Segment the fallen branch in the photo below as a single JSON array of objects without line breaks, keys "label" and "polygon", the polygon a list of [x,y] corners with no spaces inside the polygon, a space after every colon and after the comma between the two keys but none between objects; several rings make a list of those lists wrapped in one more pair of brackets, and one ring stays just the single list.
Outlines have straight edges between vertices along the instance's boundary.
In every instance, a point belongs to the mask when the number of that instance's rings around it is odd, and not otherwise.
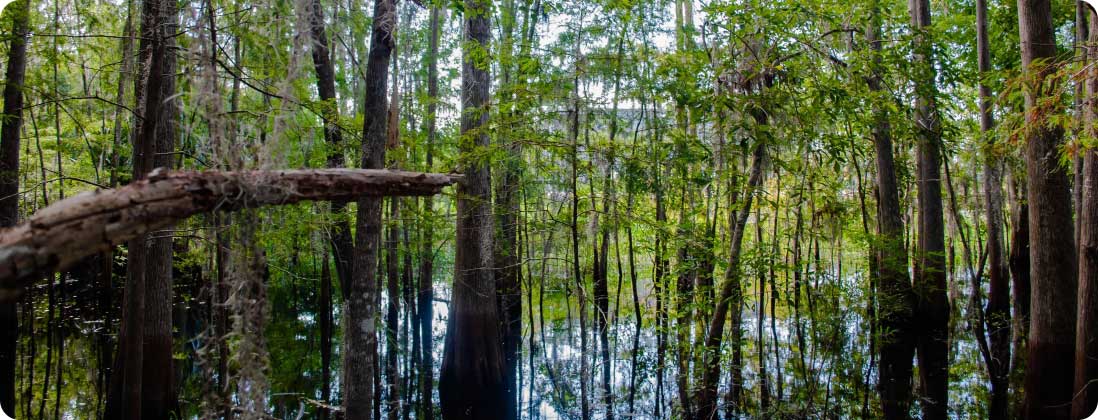
[{"label": "fallen branch", "polygon": [[315,200],[353,200],[363,196],[417,196],[434,195],[460,179],[459,175],[435,174],[382,170],[321,169],[310,170],[224,172],[219,171],[187,172],[154,171],[148,178],[120,188],[86,192],[56,203],[38,212],[19,225],[0,232],[0,303],[16,298],[26,286],[48,274],[68,268],[83,258],[106,250],[148,232],[168,226],[196,214],[214,211],[231,211],[243,208],[286,204]]}]

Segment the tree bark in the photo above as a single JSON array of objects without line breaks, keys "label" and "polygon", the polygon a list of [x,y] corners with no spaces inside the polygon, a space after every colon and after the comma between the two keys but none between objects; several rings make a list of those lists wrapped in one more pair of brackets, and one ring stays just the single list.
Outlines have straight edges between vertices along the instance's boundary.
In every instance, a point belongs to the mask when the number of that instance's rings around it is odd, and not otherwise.
[{"label": "tree bark", "polygon": [[[1024,181],[1019,179],[1019,169],[1013,169],[1008,180],[1008,195],[1011,205],[1010,215],[1011,221],[1011,241],[1008,259],[1011,275],[1012,304],[1013,316],[1012,328],[1013,332],[1011,361],[1010,362],[1010,389],[1023,389],[1024,370],[1028,337],[1031,290],[1030,278],[1028,204],[1025,197],[1027,195]],[[1022,400],[1020,396],[1012,401],[1012,413],[1022,413]]]},{"label": "tree bark", "polygon": [[[147,243],[149,247],[146,259],[145,286],[146,295],[142,392],[142,418],[169,418],[178,409],[176,377],[173,358],[173,223],[158,231],[149,231]],[[178,135],[178,119],[181,112],[179,102],[176,98],[176,43],[175,38],[178,28],[178,6],[174,0],[163,0],[160,19],[157,28],[161,42],[161,50],[154,49],[154,54],[160,54],[162,61],[158,76],[150,73],[148,88],[153,86],[152,79],[161,78],[158,94],[154,96],[150,89],[147,100],[155,100],[160,102],[156,116],[155,140],[146,137],[145,141],[154,141],[154,154],[145,157],[151,159],[151,167],[143,168],[146,174],[154,168],[172,168],[174,163],[176,139]]]},{"label": "tree bark", "polygon": [[989,267],[989,293],[986,314],[990,343],[991,363],[987,366],[991,383],[991,396],[989,415],[990,420],[1006,420],[1009,416],[1008,382],[1011,339],[1010,293],[1009,270],[1003,244],[1003,225],[1002,164],[995,151],[994,123],[992,105],[992,92],[985,79],[991,72],[990,47],[987,28],[987,0],[977,0],[977,49],[978,59],[981,131],[988,151],[984,159],[984,183],[987,236],[987,256]]},{"label": "tree bark", "polygon": [[[1078,209],[1079,241],[1078,302],[1075,353],[1074,397],[1071,417],[1081,419],[1093,413],[1098,402],[1098,334],[1094,333],[1098,325],[1098,151],[1092,149],[1083,151],[1083,183],[1076,188],[1081,189],[1082,199]],[[1098,133],[1098,105],[1095,101],[1098,96],[1098,70],[1088,67],[1086,71],[1086,99],[1082,102],[1084,122],[1089,138]],[[1093,46],[1098,40],[1098,19],[1090,19],[1090,32],[1087,63],[1098,63],[1098,47]]]},{"label": "tree bark", "polygon": [[0,232],[0,298],[0,302],[17,296],[20,289],[52,272],[65,270],[82,258],[199,213],[214,211],[229,211],[267,205],[282,205],[311,200],[353,199],[363,196],[409,195],[416,196],[435,194],[458,180],[461,176],[382,170],[323,169],[317,170],[259,171],[227,172],[217,171],[168,173],[155,171],[148,178],[120,188],[79,194],[43,209],[18,226]]},{"label": "tree bark", "polygon": [[[343,383],[344,387],[344,413],[348,420],[368,419],[374,414],[375,380],[378,357],[377,334],[379,312],[377,271],[381,221],[381,197],[365,197],[358,200],[352,278],[345,298],[344,345]],[[387,87],[390,58],[394,45],[394,35],[397,19],[394,0],[375,0],[370,47],[365,79],[366,87],[361,168],[378,169],[384,167],[388,119]]]},{"label": "tree bark", "polygon": [[[720,286],[715,309],[709,324],[702,353],[703,373],[696,391],[696,409],[694,419],[713,419],[717,417],[717,385],[720,375],[720,349],[724,334],[724,325],[730,309],[734,304],[738,309],[743,300],[740,259],[744,234],[754,195],[764,179],[763,170],[767,160],[767,146],[765,140],[757,138],[750,171],[741,209],[730,213],[729,217],[731,233],[728,255],[728,264],[724,279]],[[756,124],[766,125],[768,121],[765,112],[754,112]]]},{"label": "tree bark", "polygon": [[398,199],[394,198],[389,201],[390,207],[388,225],[388,237],[386,241],[386,291],[387,299],[386,328],[386,373],[388,390],[386,404],[386,410],[388,420],[396,420],[400,418],[400,399],[401,391],[400,386],[398,357],[401,350],[398,343],[400,290],[399,285],[399,239],[401,234],[399,226],[400,214]]},{"label": "tree bark", "polygon": [[916,253],[914,286],[917,299],[917,326],[917,347],[923,418],[929,420],[944,420],[947,416],[948,399],[949,329],[950,307],[947,292],[941,173],[941,136],[937,105],[936,71],[934,67],[932,39],[930,35],[931,17],[929,0],[908,0],[912,28],[915,33],[914,48],[916,105],[914,115],[916,127],[918,208],[918,240]]},{"label": "tree bark", "polygon": [[[12,20],[11,37],[5,77],[3,119],[0,123],[0,228],[10,227],[19,222],[19,165],[20,135],[22,123],[23,92],[26,64],[27,35],[29,31],[29,0],[22,0],[14,2],[8,9]],[[15,407],[17,346],[19,333],[17,307],[14,301],[0,303],[0,368],[0,405],[9,416],[14,418],[16,413]]]},{"label": "tree bark", "polygon": [[[418,414],[421,420],[434,420],[433,390],[434,384],[434,363],[433,304],[434,296],[433,285],[434,237],[433,233],[434,213],[434,203],[431,195],[424,198],[424,215],[422,247],[421,251],[418,296],[418,313],[420,324],[422,359],[419,383],[421,398]],[[438,58],[440,27],[440,7],[432,2],[429,19],[429,34],[427,63],[428,87],[426,126],[426,167],[429,172],[433,166],[434,145],[437,135],[437,108],[439,83],[438,78]]]},{"label": "tree bark", "polygon": [[[325,19],[324,10],[320,0],[313,0],[309,20],[310,35],[312,39],[312,57],[317,78],[317,89],[323,106],[322,117],[324,121],[324,137],[328,146],[327,167],[338,168],[345,166],[342,129],[339,125],[340,116],[335,87],[335,73],[325,28]],[[334,201],[331,210],[336,216],[330,240],[341,286],[345,288],[350,284],[351,264],[350,253],[354,250],[348,221],[342,217],[347,204],[345,201]]]},{"label": "tree bark", "polygon": [[331,370],[333,315],[332,291],[330,261],[329,255],[325,252],[322,262],[318,307],[317,311],[319,315],[321,366],[322,371],[321,378],[321,401],[325,406],[318,408],[318,419],[323,420],[329,420],[332,411],[327,407],[331,404]]},{"label": "tree bark", "polygon": [[[128,246],[127,278],[123,302],[123,319],[119,335],[119,348],[115,365],[122,377],[112,385],[112,396],[108,398],[107,418],[131,417],[163,418],[174,406],[171,349],[171,236],[153,239],[147,236],[151,229],[133,237]],[[143,3],[138,62],[144,64],[141,83],[135,83],[135,97],[142,117],[137,120],[133,138],[133,180],[141,180],[156,167],[171,165],[170,152],[174,145],[174,129],[175,103],[169,99],[174,95],[174,56],[171,51],[176,25],[177,10],[174,2],[165,1],[148,1]],[[162,224],[155,228],[167,228],[171,224]]]},{"label": "tree bark", "polygon": [[506,419],[508,414],[499,409],[507,398],[501,340],[501,336],[492,258],[493,224],[491,213],[491,178],[488,161],[477,153],[488,147],[490,140],[486,130],[489,113],[490,64],[487,60],[490,43],[490,0],[466,0],[464,11],[464,39],[463,46],[461,135],[466,139],[461,142],[459,162],[466,179],[458,186],[457,215],[454,266],[454,282],[439,387],[442,414],[446,420],[469,419]]},{"label": "tree bark", "polygon": [[[508,397],[501,408],[509,418],[518,418],[518,390],[517,385],[522,335],[521,260],[519,254],[518,229],[520,213],[518,196],[522,162],[521,142],[514,138],[512,122],[500,125],[497,143],[506,156],[499,164],[502,169],[502,178],[495,189],[496,219],[497,234],[493,250],[493,259],[496,266],[496,289],[501,320],[502,346],[504,362],[504,383]],[[503,29],[500,58],[503,73],[501,82],[505,95],[510,95],[513,54],[514,27],[518,8],[514,0],[504,0],[501,13],[501,25]],[[506,114],[506,121],[517,121],[514,98],[504,97],[501,112]]]},{"label": "tree bark", "polygon": [[1058,111],[1047,109],[1041,104],[1056,90],[1047,85],[1056,51],[1055,30],[1051,13],[1051,2],[1047,0],[1018,0],[1019,25],[1024,76],[1029,80],[1025,94],[1026,127],[1025,136],[1029,211],[1030,269],[1032,285],[1030,325],[1025,383],[1024,417],[1028,419],[1065,419],[1069,418],[1072,396],[1072,382],[1065,379],[1074,377],[1074,359],[1076,312],[1067,308],[1076,308],[1077,270],[1069,176],[1058,160],[1063,137],[1062,130],[1049,124],[1048,117]]},{"label": "tree bark", "polygon": [[[909,418],[911,391],[912,363],[915,347],[915,339],[911,331],[915,308],[915,298],[908,275],[907,258],[907,248],[904,241],[903,210],[900,206],[891,130],[886,105],[875,103],[873,110],[873,123],[871,134],[876,151],[876,166],[878,201],[878,259],[879,279],[878,308],[880,337],[878,341],[880,357],[878,386],[884,418],[891,420]],[[872,9],[873,17],[867,30],[866,37],[872,51],[872,72],[866,80],[871,91],[882,92],[880,52],[882,44],[878,36],[880,17],[879,4],[875,1]]]}]

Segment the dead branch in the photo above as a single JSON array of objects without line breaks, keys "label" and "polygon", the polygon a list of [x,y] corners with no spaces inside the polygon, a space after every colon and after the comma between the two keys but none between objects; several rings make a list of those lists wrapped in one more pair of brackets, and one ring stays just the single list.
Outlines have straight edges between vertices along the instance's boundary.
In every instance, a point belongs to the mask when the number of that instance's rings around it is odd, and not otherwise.
[{"label": "dead branch", "polygon": [[214,211],[231,211],[243,208],[287,204],[315,200],[353,200],[363,196],[417,196],[434,195],[460,179],[459,175],[437,174],[382,170],[336,169],[224,172],[220,171],[180,172],[153,171],[148,178],[120,188],[86,192],[56,203],[38,212],[18,226],[0,231],[0,303],[16,298],[26,286],[48,274],[68,268],[83,258],[109,249],[128,240],[175,223],[196,214]]}]

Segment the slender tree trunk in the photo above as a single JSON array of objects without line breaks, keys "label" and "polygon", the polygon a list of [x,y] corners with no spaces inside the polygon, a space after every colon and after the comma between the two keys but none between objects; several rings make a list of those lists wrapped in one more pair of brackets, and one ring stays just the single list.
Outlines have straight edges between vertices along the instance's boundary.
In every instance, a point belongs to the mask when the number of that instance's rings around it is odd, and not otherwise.
[{"label": "slender tree trunk", "polygon": [[[421,398],[421,402],[417,414],[420,420],[433,420],[434,414],[433,394],[434,348],[433,321],[433,280],[434,240],[433,230],[434,216],[434,200],[429,196],[424,199],[423,215],[426,220],[423,224],[423,232],[418,291],[418,313],[420,324],[422,357],[419,383]],[[427,59],[428,87],[426,126],[426,151],[425,164],[428,171],[433,167],[434,144],[437,136],[437,108],[439,84],[438,79],[438,57],[440,29],[440,7],[432,2],[429,14],[429,35]]]},{"label": "slender tree trunk", "polygon": [[488,162],[476,152],[489,146],[489,136],[486,130],[490,95],[489,64],[486,60],[490,46],[490,0],[466,0],[464,9],[465,25],[463,49],[461,135],[467,137],[460,149],[459,164],[466,177],[458,187],[457,218],[454,265],[455,275],[439,387],[443,417],[448,420],[467,419],[506,419],[510,415],[499,408],[507,398],[504,358],[502,354],[500,325],[491,251],[494,233],[490,201],[491,177]]},{"label": "slender tree trunk", "polygon": [[497,143],[506,156],[499,164],[503,171],[495,191],[496,217],[496,238],[493,251],[499,312],[501,319],[502,347],[504,362],[504,383],[508,397],[501,408],[508,418],[518,418],[518,400],[519,394],[517,386],[522,334],[521,319],[521,260],[518,253],[518,226],[520,214],[518,197],[522,163],[521,143],[514,138],[514,121],[518,120],[514,100],[511,96],[512,85],[514,37],[515,22],[518,9],[514,0],[504,0],[501,12],[501,22],[503,37],[500,48],[502,73],[501,82],[503,93],[501,114],[505,116],[505,122],[499,126]]},{"label": "slender tree trunk", "polygon": [[[1011,203],[1010,215],[1011,219],[1010,248],[1008,259],[1011,275],[1012,305],[1013,315],[1012,326],[1013,334],[1010,367],[1010,389],[1018,390],[1023,389],[1027,348],[1031,292],[1030,287],[1029,231],[1027,194],[1023,175],[1017,173],[1020,169],[1014,168],[1007,180],[1009,202]],[[1011,402],[1011,412],[1014,418],[1020,418],[1023,410],[1023,399],[1021,393],[1016,393]]]},{"label": "slender tree trunk", "polygon": [[[1079,242],[1079,266],[1078,303],[1075,352],[1075,368],[1072,418],[1082,419],[1093,413],[1098,402],[1098,335],[1095,331],[1098,327],[1098,150],[1084,150],[1083,181],[1077,188],[1082,190],[1082,199],[1078,208]],[[1098,129],[1094,127],[1098,120],[1098,104],[1094,103],[1098,95],[1098,70],[1088,67],[1086,71],[1086,98],[1083,102],[1083,115],[1088,137],[1098,134]],[[1098,18],[1090,20],[1090,38],[1087,48],[1088,64],[1098,62],[1098,48],[1094,45],[1098,40]]]},{"label": "slender tree trunk", "polygon": [[[909,418],[911,392],[912,360],[915,348],[915,337],[911,330],[915,311],[915,299],[908,274],[907,259],[907,249],[904,239],[904,230],[893,151],[891,127],[888,118],[885,104],[874,103],[872,136],[876,151],[876,165],[878,200],[878,252],[880,287],[878,298],[880,333],[879,346],[880,360],[878,386],[884,417],[889,420]],[[870,90],[876,92],[882,92],[880,53],[882,44],[878,36],[880,26],[879,5],[875,1],[872,8],[873,17],[867,30],[866,37],[873,54],[873,69],[867,80]]]},{"label": "slender tree trunk", "polygon": [[321,376],[321,403],[326,405],[318,409],[318,419],[327,420],[331,417],[331,411],[327,406],[331,404],[331,384],[332,336],[333,324],[332,279],[330,267],[331,262],[328,253],[325,251],[322,262],[318,308],[320,330]]},{"label": "slender tree trunk", "polygon": [[[312,57],[317,78],[317,88],[322,104],[322,117],[324,121],[324,136],[329,148],[326,165],[330,168],[339,168],[345,166],[342,129],[339,125],[339,109],[335,86],[335,73],[325,28],[326,24],[323,6],[320,0],[312,0],[310,9],[309,26],[312,43]],[[345,218],[337,217],[332,229],[330,243],[336,263],[337,272],[344,293],[352,282],[350,278],[351,272],[351,254],[353,247],[349,223]],[[332,202],[331,212],[336,215],[342,216],[347,205],[345,201]]]},{"label": "slender tree trunk", "polygon": [[[665,296],[666,288],[666,276],[668,271],[666,255],[666,242],[661,234],[657,232],[654,244],[653,278],[656,312],[656,325],[657,345],[655,417],[660,419],[662,414],[664,377],[666,364],[667,332],[668,321]],[[663,173],[667,168],[660,159],[661,127],[659,119],[655,117],[655,132],[652,137],[651,154],[654,160],[653,165],[654,186],[655,192],[656,221],[658,226],[663,226],[667,221],[664,194]],[[659,116],[658,107],[655,114]]]},{"label": "slender tree trunk", "polygon": [[387,416],[389,420],[399,420],[401,411],[400,402],[399,354],[401,349],[398,343],[400,290],[399,285],[399,239],[401,234],[399,226],[400,214],[398,199],[394,197],[389,199],[390,209],[389,213],[386,264],[387,305],[386,324],[386,372],[388,389],[386,407]]},{"label": "slender tree trunk", "polygon": [[1053,90],[1047,78],[1056,56],[1056,43],[1050,2],[1046,0],[1018,0],[1019,22],[1023,66],[1028,88],[1025,94],[1026,116],[1026,157],[1029,211],[1029,227],[1032,288],[1030,330],[1025,381],[1024,417],[1028,419],[1069,419],[1072,396],[1072,382],[1064,379],[1074,377],[1074,363],[1076,311],[1063,309],[1075,307],[1078,283],[1070,187],[1070,181],[1058,158],[1063,137],[1062,130],[1051,125],[1046,119],[1055,112],[1043,108],[1041,104]]},{"label": "slender tree trunk", "polygon": [[[767,160],[766,143],[761,139],[756,139],[757,144],[753,154],[750,172],[742,202],[742,208],[729,214],[731,235],[729,245],[727,269],[717,297],[716,306],[709,324],[704,347],[702,361],[704,369],[700,383],[696,389],[696,419],[715,419],[717,415],[717,383],[720,376],[720,349],[724,334],[724,326],[730,309],[733,305],[737,308],[743,303],[743,293],[741,284],[742,272],[740,265],[740,257],[745,230],[755,192],[763,181],[763,169]],[[768,123],[765,112],[755,112],[756,124],[764,125]],[[739,327],[734,320],[733,328]]]},{"label": "slender tree trunk", "polygon": [[[618,221],[603,223],[600,230],[601,242],[598,257],[594,290],[595,294],[597,331],[600,342],[600,356],[602,360],[602,400],[605,410],[605,418],[611,420],[615,419],[613,392],[611,382],[613,366],[610,347],[609,334],[608,260],[610,229],[612,225],[616,230]],[[612,173],[615,162],[615,141],[618,128],[617,116],[620,90],[622,46],[621,38],[619,38],[617,53],[613,95],[609,126],[609,147],[604,177],[603,202],[602,214],[611,215],[611,205],[615,200],[615,190],[612,180]],[[620,293],[620,251],[619,253],[619,295]]]},{"label": "slender tree trunk", "polygon": [[922,413],[925,420],[945,420],[948,410],[949,317],[951,307],[947,295],[947,291],[941,175],[941,136],[937,105],[936,72],[934,68],[932,38],[930,34],[931,16],[929,0],[908,0],[912,26],[916,34],[914,44],[916,106],[914,115],[916,127],[918,206],[918,241],[916,253],[914,286],[917,299],[916,316],[917,345]]},{"label": "slender tree trunk", "polygon": [[[759,189],[763,179],[763,168],[768,160],[769,131],[764,128],[770,125],[769,115],[762,109],[751,109],[750,114],[754,123],[759,128],[755,129],[754,148],[746,189],[742,195],[742,207],[735,212],[729,211],[729,236],[728,264],[725,274],[725,280],[721,282],[715,308],[706,333],[704,346],[701,350],[703,367],[702,376],[695,390],[694,404],[696,408],[694,419],[715,419],[717,415],[717,383],[720,376],[720,345],[725,336],[725,322],[728,317],[729,309],[734,306],[732,324],[734,341],[741,320],[739,310],[743,302],[743,297],[740,261],[744,232],[747,226],[755,191]],[[773,78],[769,70],[760,68],[757,75],[751,75],[741,86],[744,92],[758,93],[770,88]],[[763,388],[765,388],[765,374],[762,374]],[[761,321],[762,315],[761,310],[759,314]],[[739,345],[739,341],[732,344]]]},{"label": "slender tree trunk", "polygon": [[[986,314],[990,340],[991,363],[988,367],[991,384],[991,396],[989,415],[990,420],[1005,420],[1009,418],[1008,382],[1011,339],[1010,291],[1009,272],[1003,244],[1003,231],[1002,163],[993,151],[984,158],[984,183],[987,236],[987,256],[989,267],[989,293]],[[987,25],[987,0],[977,0],[977,47],[978,59],[981,133],[985,136],[984,142],[989,144],[988,150],[994,150],[995,138],[992,132],[994,128],[991,90],[985,79],[991,71],[991,61]]]},{"label": "slender tree trunk", "polygon": [[578,142],[580,119],[579,94],[579,69],[576,63],[573,75],[573,107],[569,115],[570,119],[571,161],[571,191],[572,195],[571,218],[572,272],[573,280],[576,286],[580,327],[580,351],[579,355],[580,385],[580,400],[581,420],[590,420],[590,405],[588,393],[589,375],[586,359],[588,351],[587,332],[587,303],[585,283],[580,260],[579,209],[579,168],[579,147]]},{"label": "slender tree trunk", "polygon": [[[382,199],[378,197],[366,197],[358,201],[352,277],[345,295],[343,355],[344,414],[348,420],[370,419],[375,411],[374,402],[378,359],[377,334],[379,311],[377,274],[381,220]],[[374,5],[371,40],[366,72],[366,89],[361,164],[362,168],[375,169],[384,167],[388,117],[387,85],[391,52],[394,46],[394,36],[397,19],[394,0],[376,0]]]},{"label": "slender tree trunk", "polygon": [[[19,158],[23,100],[23,85],[25,76],[27,35],[29,31],[30,0],[19,0],[7,8],[12,19],[11,38],[5,77],[3,119],[0,123],[0,228],[13,227],[19,220]],[[16,302],[0,303],[0,369],[0,406],[11,417],[15,417],[15,410],[17,344],[19,339],[19,327]]]}]

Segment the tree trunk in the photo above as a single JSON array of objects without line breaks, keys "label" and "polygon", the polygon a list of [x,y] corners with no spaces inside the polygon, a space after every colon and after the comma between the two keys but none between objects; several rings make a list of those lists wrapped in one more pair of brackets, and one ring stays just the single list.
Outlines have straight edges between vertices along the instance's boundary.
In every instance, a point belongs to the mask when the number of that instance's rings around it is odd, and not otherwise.
[{"label": "tree trunk", "polygon": [[[729,309],[735,305],[732,316],[733,345],[740,345],[737,338],[741,321],[740,309],[743,302],[742,273],[740,266],[740,254],[742,249],[744,229],[746,229],[753,199],[763,180],[763,169],[768,159],[767,147],[770,139],[764,127],[770,124],[769,114],[763,109],[751,109],[750,114],[758,128],[754,130],[754,146],[747,186],[742,195],[742,208],[729,212],[728,218],[729,226],[728,266],[725,272],[725,280],[721,282],[715,308],[706,333],[704,346],[701,350],[702,376],[695,390],[694,404],[694,419],[717,419],[717,383],[720,377],[720,345],[725,336],[725,322],[728,317]],[[770,88],[773,78],[769,70],[759,68],[757,73],[752,73],[742,84],[743,92],[758,93]],[[765,374],[760,373],[765,388]],[[762,316],[761,309],[759,315],[761,322]]]},{"label": "tree trunk", "polygon": [[[317,78],[317,89],[323,106],[322,115],[324,122],[324,136],[329,148],[326,165],[330,168],[339,168],[345,166],[342,129],[339,125],[339,109],[335,86],[335,74],[325,29],[326,25],[324,11],[320,0],[312,0],[309,18],[309,25],[312,42],[312,57]],[[330,241],[341,286],[345,288],[350,284],[351,264],[350,253],[354,250],[348,221],[344,217],[336,217]],[[342,216],[348,202],[342,201],[332,202],[331,212],[336,215]]]},{"label": "tree trunk", "polygon": [[[379,310],[377,273],[381,220],[381,197],[365,197],[358,200],[352,276],[345,299],[345,310],[344,347],[343,381],[344,387],[344,413],[348,420],[370,419],[374,412],[376,366],[378,361],[377,334]],[[388,119],[387,85],[391,52],[394,46],[394,35],[397,19],[394,0],[375,0],[371,40],[366,72],[366,88],[361,163],[363,169],[378,169],[384,166]]]},{"label": "tree trunk", "polygon": [[579,169],[579,147],[578,143],[580,111],[579,86],[579,69],[578,63],[573,65],[573,108],[569,111],[570,125],[569,137],[571,145],[571,156],[570,160],[571,176],[571,220],[572,274],[577,293],[580,333],[579,369],[580,375],[580,420],[590,420],[589,386],[589,372],[586,360],[588,351],[587,332],[587,303],[585,283],[581,265],[579,225],[579,193],[578,189]]},{"label": "tree trunk", "polygon": [[1075,308],[1078,289],[1076,258],[1069,177],[1058,160],[1063,135],[1062,130],[1048,123],[1048,115],[1055,115],[1056,111],[1044,109],[1041,103],[1045,101],[1051,88],[1045,84],[1056,56],[1056,43],[1050,2],[1046,0],[1018,0],[1022,62],[1027,79],[1032,81],[1025,92],[1026,124],[1025,138],[1029,211],[1030,267],[1032,285],[1030,326],[1025,381],[1024,417],[1028,419],[1065,419],[1069,417],[1072,397],[1072,383],[1064,378],[1074,377],[1074,359],[1076,311],[1064,308]]},{"label": "tree trunk", "polygon": [[[172,225],[167,225],[160,232],[154,231],[149,233],[145,280],[146,301],[142,404],[143,418],[166,418],[178,409],[176,380],[173,359],[173,271],[172,266],[173,240]],[[162,15],[158,28],[163,41],[161,77],[162,81],[158,95],[154,96],[151,91],[147,91],[149,101],[155,97],[160,103],[155,132],[155,151],[151,158],[152,168],[172,168],[180,113],[179,101],[174,98],[176,94],[176,47],[175,36],[178,29],[178,7],[174,0],[164,0],[161,11]]]},{"label": "tree trunk", "polygon": [[914,47],[916,105],[914,115],[916,127],[918,206],[918,241],[916,253],[914,287],[916,291],[917,347],[923,418],[929,420],[945,420],[948,406],[949,321],[950,307],[947,292],[941,174],[941,136],[937,105],[936,71],[934,67],[930,30],[931,16],[929,0],[908,0],[912,28],[916,32]]},{"label": "tree trunk", "polygon": [[[421,420],[434,420],[433,390],[434,380],[433,374],[434,368],[433,302],[434,298],[433,285],[434,239],[433,231],[434,215],[434,204],[432,196],[424,198],[423,214],[424,218],[418,293],[418,313],[420,326],[422,357],[419,383],[421,398],[418,414]],[[429,19],[429,35],[427,59],[428,87],[426,126],[426,169],[431,170],[433,163],[434,143],[437,136],[437,107],[439,83],[438,78],[438,65],[440,25],[440,6],[432,2]]]},{"label": "tree trunk", "polygon": [[398,342],[400,289],[399,288],[399,254],[398,250],[400,234],[399,222],[400,218],[399,203],[395,197],[389,200],[390,208],[389,213],[386,264],[387,311],[386,316],[386,372],[388,389],[386,407],[387,416],[389,420],[396,420],[400,418],[400,388],[398,356],[401,351]]},{"label": "tree trunk", "polygon": [[333,306],[332,299],[332,279],[330,267],[331,261],[326,251],[322,260],[318,308],[320,332],[321,373],[321,401],[325,406],[318,408],[318,419],[327,420],[331,417],[331,411],[328,407],[331,403],[331,368],[333,317],[332,310]]},{"label": "tree trunk", "polygon": [[[1024,371],[1027,349],[1031,292],[1030,287],[1029,233],[1027,193],[1023,175],[1018,174],[1020,169],[1014,168],[1007,181],[1008,195],[1011,205],[1010,213],[1011,221],[1011,241],[1008,259],[1011,275],[1012,305],[1013,314],[1012,327],[1013,334],[1010,367],[1010,389],[1023,389]],[[1021,417],[1023,401],[1020,394],[1017,398],[1013,398],[1011,411],[1014,417]]]},{"label": "tree trunk", "polygon": [[[19,221],[19,158],[23,100],[23,85],[25,76],[27,35],[29,31],[29,0],[16,1],[8,10],[12,20],[11,39],[5,78],[3,119],[0,123],[0,228],[14,226]],[[17,346],[19,333],[17,309],[15,302],[0,302],[0,377],[0,406],[11,417],[15,417],[16,369]]]},{"label": "tree trunk", "polygon": [[[174,397],[171,353],[171,237],[151,239],[147,230],[129,242],[128,272],[123,305],[123,320],[119,335],[119,348],[116,365],[121,373],[120,387],[111,386],[113,397],[108,398],[107,417],[134,417],[163,418],[175,407]],[[166,100],[174,95],[174,56],[171,50],[175,31],[177,10],[175,4],[167,1],[148,1],[143,4],[139,62],[144,63],[142,83],[135,83],[136,98],[142,115],[134,131],[133,141],[134,181],[142,179],[158,165],[171,165],[171,151],[174,147],[174,132],[175,102]],[[157,228],[167,228],[171,224],[163,224]]]},{"label": "tree trunk", "polygon": [[491,3],[486,0],[465,0],[465,26],[463,48],[461,134],[468,139],[462,142],[459,161],[466,177],[458,187],[457,216],[454,265],[454,282],[439,387],[443,417],[448,420],[467,419],[506,419],[508,414],[499,409],[507,399],[500,327],[491,251],[494,231],[490,205],[491,183],[489,163],[475,154],[490,144],[486,129],[489,113],[489,63],[485,61],[490,45],[489,11]]},{"label": "tree trunk", "polygon": [[501,84],[505,90],[501,111],[509,122],[500,125],[497,143],[506,156],[499,164],[502,170],[502,179],[497,185],[495,193],[497,235],[493,250],[493,259],[496,266],[496,289],[501,320],[502,346],[504,362],[504,383],[508,397],[500,409],[510,418],[518,418],[518,391],[517,384],[522,336],[521,315],[522,304],[521,289],[521,260],[518,253],[518,228],[520,213],[518,197],[522,163],[521,142],[513,137],[513,127],[511,121],[517,121],[514,98],[510,97],[513,54],[513,37],[517,8],[514,0],[504,0],[500,18],[504,36],[501,45],[502,80]]},{"label": "tree trunk", "polygon": [[1010,290],[1009,271],[1003,245],[1003,229],[1002,165],[999,158],[994,153],[995,138],[992,132],[994,127],[991,90],[984,79],[991,70],[990,49],[987,28],[987,0],[977,0],[977,47],[978,59],[981,131],[991,151],[984,159],[984,181],[987,235],[987,256],[989,267],[989,293],[986,314],[990,343],[991,363],[988,367],[991,384],[991,398],[988,417],[992,420],[1005,420],[1009,418],[1008,382],[1011,338]]},{"label": "tree trunk", "polygon": [[[720,376],[720,353],[721,343],[724,336],[724,325],[730,309],[734,304],[738,308],[743,301],[741,278],[740,257],[745,229],[755,193],[763,181],[763,168],[767,160],[766,143],[760,139],[756,139],[757,144],[753,155],[750,173],[744,194],[742,208],[729,214],[731,234],[729,248],[727,269],[717,297],[716,306],[709,324],[701,361],[704,365],[703,375],[696,391],[696,419],[715,419],[717,415],[717,383]],[[763,125],[767,123],[765,113],[757,112],[756,117],[757,123]]]},{"label": "tree trunk", "polygon": [[[904,228],[899,198],[891,129],[885,104],[875,103],[873,107],[873,125],[871,134],[876,151],[876,166],[878,198],[878,252],[880,288],[878,295],[879,322],[881,335],[878,341],[880,358],[878,387],[884,418],[891,420],[909,418],[911,392],[912,360],[915,348],[914,335],[911,331],[915,307],[915,298],[908,275],[907,260],[907,249],[904,239]],[[882,92],[880,53],[882,44],[878,36],[880,25],[879,4],[875,1],[872,8],[873,17],[867,30],[866,37],[873,54],[873,69],[867,80],[870,91]]]},{"label": "tree trunk", "polygon": [[[1098,336],[1095,331],[1098,326],[1098,150],[1084,150],[1083,183],[1076,188],[1082,189],[1082,199],[1079,208],[1079,273],[1075,358],[1074,395],[1071,418],[1083,419],[1093,413],[1098,401]],[[1098,106],[1094,103],[1098,95],[1098,70],[1087,68],[1085,81],[1087,98],[1083,102],[1083,114],[1088,136],[1093,137],[1098,131],[1094,126],[1098,121]],[[1098,40],[1098,19],[1090,19],[1090,29],[1088,63],[1098,62],[1098,49],[1094,45]]]}]

